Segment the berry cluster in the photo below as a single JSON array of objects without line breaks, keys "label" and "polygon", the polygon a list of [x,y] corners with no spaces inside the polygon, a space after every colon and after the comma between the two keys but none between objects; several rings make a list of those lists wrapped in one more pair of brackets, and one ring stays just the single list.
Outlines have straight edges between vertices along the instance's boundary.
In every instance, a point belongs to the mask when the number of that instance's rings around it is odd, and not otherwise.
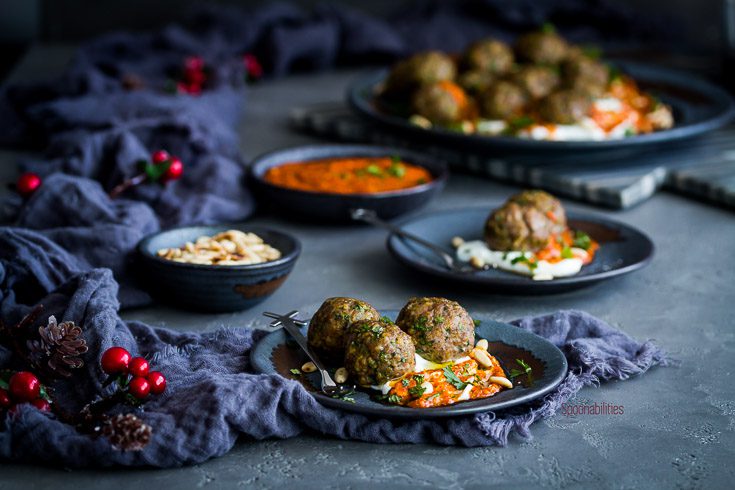
[{"label": "berry cluster", "polygon": [[117,381],[118,389],[125,391],[137,400],[143,400],[150,394],[158,395],[164,392],[166,385],[166,379],[162,373],[157,371],[150,371],[149,361],[141,357],[133,357],[125,348],[115,346],[108,349],[102,354],[101,365],[103,371],[111,376],[111,381]]},{"label": "berry cluster", "polygon": [[182,76],[181,80],[176,83],[176,92],[182,94],[187,94],[197,96],[201,94],[204,85],[207,79],[207,74],[203,58],[199,56],[190,56],[185,58]]},{"label": "berry cluster", "polygon": [[151,154],[151,160],[154,166],[159,166],[168,165],[159,178],[160,182],[165,183],[170,181],[177,180],[183,175],[183,163],[178,157],[170,155],[166,150],[157,150]]},{"label": "berry cluster", "polygon": [[[7,390],[5,387],[0,387],[0,411],[7,410],[12,410],[17,404],[24,403],[29,403],[42,411],[47,412],[51,410],[51,405],[47,393],[37,377],[33,373],[26,371],[21,371],[13,374],[7,382],[7,386]],[[2,381],[2,385],[6,384]]]}]

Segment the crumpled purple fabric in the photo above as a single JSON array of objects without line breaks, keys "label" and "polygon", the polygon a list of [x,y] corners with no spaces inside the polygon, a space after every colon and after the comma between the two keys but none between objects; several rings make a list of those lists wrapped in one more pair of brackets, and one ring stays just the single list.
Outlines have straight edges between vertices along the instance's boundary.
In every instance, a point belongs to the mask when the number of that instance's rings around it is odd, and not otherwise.
[{"label": "crumpled purple fabric", "polygon": [[[169,467],[198,463],[228,452],[240,436],[244,440],[293,437],[306,432],[338,438],[381,443],[431,443],[462,446],[505,445],[513,434],[526,438],[531,437],[530,426],[536,421],[551,416],[582,387],[641,374],[656,365],[669,363],[664,353],[650,342],[638,342],[620,330],[582,311],[565,311],[517,320],[513,324],[542,336],[561,348],[569,360],[569,374],[558,388],[536,402],[502,412],[440,420],[407,421],[372,418],[323,407],[298,382],[275,375],[254,374],[249,358],[250,350],[264,332],[247,328],[223,329],[206,333],[184,333],[121,320],[118,314],[117,285],[108,269],[87,269],[62,248],[31,230],[7,228],[0,230],[0,313],[7,322],[16,322],[38,302],[45,306],[44,314],[82,325],[90,349],[81,372],[52,386],[61,397],[58,402],[68,409],[78,409],[82,402],[101,392],[105,377],[99,366],[100,353],[114,344],[123,346],[135,355],[147,356],[168,378],[166,393],[147,402],[137,414],[155,429],[152,442],[140,452],[123,452],[112,449],[104,439],[94,439],[27,405],[0,424],[0,460],[44,462],[71,467],[123,465]],[[7,366],[11,361],[11,352],[0,346],[0,365]]]}]

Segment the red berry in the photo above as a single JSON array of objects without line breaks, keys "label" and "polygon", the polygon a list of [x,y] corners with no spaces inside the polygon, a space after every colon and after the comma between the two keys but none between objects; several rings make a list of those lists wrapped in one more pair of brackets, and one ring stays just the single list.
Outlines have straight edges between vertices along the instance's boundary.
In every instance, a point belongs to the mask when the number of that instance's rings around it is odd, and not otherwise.
[{"label": "red berry", "polygon": [[[12,404],[8,391],[4,389],[0,388],[0,409],[9,408]],[[164,386],[165,384],[165,379],[164,381]]]},{"label": "red berry", "polygon": [[130,382],[128,386],[128,392],[136,398],[139,399],[143,399],[149,395],[150,391],[150,384],[146,378],[140,377],[134,377]]},{"label": "red berry", "polygon": [[18,192],[21,196],[26,197],[30,196],[42,183],[41,178],[37,174],[30,172],[26,172],[21,175],[18,179],[16,184],[16,188]]},{"label": "red berry", "polygon": [[133,376],[138,377],[146,377],[149,372],[149,364],[147,360],[141,357],[135,357],[130,360],[128,367],[128,373]]},{"label": "red berry", "polygon": [[170,158],[170,156],[168,152],[164,150],[157,150],[151,154],[151,159],[154,164],[158,164],[164,162]]},{"label": "red berry", "polygon": [[248,76],[253,79],[257,79],[263,76],[263,70],[262,66],[258,60],[254,55],[248,53],[243,56],[243,60]]},{"label": "red berry", "polygon": [[190,56],[184,59],[184,67],[185,71],[191,71],[191,72],[203,70],[204,66],[204,59],[200,56]]},{"label": "red berry", "polygon": [[166,379],[162,373],[157,371],[153,371],[148,374],[147,379],[150,384],[150,392],[156,395],[163,393],[166,387]]},{"label": "red berry", "polygon": [[189,71],[189,70],[184,73],[184,78],[186,82],[187,82],[189,86],[201,86],[205,82],[206,78],[206,74],[202,71]]},{"label": "red berry", "polygon": [[101,359],[101,365],[104,372],[111,375],[114,374],[123,373],[127,372],[128,367],[131,357],[130,353],[122,347],[111,347],[105,351]]},{"label": "red berry", "polygon": [[24,371],[16,373],[9,379],[9,391],[12,398],[18,402],[29,402],[39,398],[41,385],[38,379],[33,373]]},{"label": "red berry", "polygon": [[161,178],[161,180],[163,183],[179,179],[183,173],[183,164],[181,160],[177,157],[173,157],[170,161],[168,168]]},{"label": "red berry", "polygon": [[51,405],[47,400],[40,398],[39,398],[32,401],[31,404],[37,408],[41,411],[46,412],[50,412],[51,410]]}]

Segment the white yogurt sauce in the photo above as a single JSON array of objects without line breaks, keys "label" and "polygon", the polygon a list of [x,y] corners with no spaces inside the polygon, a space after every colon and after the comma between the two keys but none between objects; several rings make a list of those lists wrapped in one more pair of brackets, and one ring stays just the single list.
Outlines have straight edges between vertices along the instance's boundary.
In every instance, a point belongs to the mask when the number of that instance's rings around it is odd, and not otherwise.
[{"label": "white yogurt sauce", "polygon": [[512,251],[508,252],[497,251],[491,250],[483,240],[467,241],[459,246],[456,253],[458,260],[468,262],[475,257],[491,267],[530,276],[535,280],[548,280],[558,277],[566,277],[578,274],[582,268],[587,252],[582,249],[571,247],[573,258],[567,258],[553,263],[543,260],[536,262],[536,266],[533,270],[526,262],[519,261],[513,263],[514,259],[524,256],[529,259],[533,258],[533,254],[529,252]]}]

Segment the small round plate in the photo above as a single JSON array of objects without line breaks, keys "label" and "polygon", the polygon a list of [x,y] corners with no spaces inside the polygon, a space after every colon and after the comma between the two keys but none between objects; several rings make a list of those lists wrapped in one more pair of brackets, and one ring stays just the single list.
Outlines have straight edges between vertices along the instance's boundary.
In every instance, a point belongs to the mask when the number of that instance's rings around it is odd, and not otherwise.
[{"label": "small round plate", "polygon": [[387,69],[369,74],[357,81],[348,88],[347,97],[349,105],[360,115],[370,121],[386,128],[399,131],[410,137],[433,144],[442,144],[463,149],[505,151],[529,153],[533,152],[598,150],[664,143],[697,136],[721,127],[730,122],[735,114],[735,102],[726,91],[696,76],[661,67],[627,62],[615,63],[621,70],[634,78],[642,87],[673,107],[675,123],[672,129],[618,139],[602,141],[541,141],[515,137],[472,135],[440,128],[424,129],[409,123],[406,118],[379,110],[376,104],[375,94],[388,75]]},{"label": "small round plate", "polygon": [[[404,149],[365,145],[331,145],[310,145],[279,150],[261,156],[255,159],[250,168],[250,175],[256,185],[256,189],[262,197],[261,202],[270,203],[284,212],[286,216],[302,217],[337,222],[351,222],[349,210],[355,208],[373,209],[381,218],[389,219],[414,210],[426,204],[443,189],[449,173],[446,165],[426,156]],[[431,173],[433,180],[421,185],[395,191],[366,194],[343,194],[301,191],[278,186],[267,182],[264,177],[268,169],[288,163],[305,163],[316,159],[346,157],[390,157],[397,156],[409,163],[423,167]]]},{"label": "small round plate", "polygon": [[[392,255],[400,262],[409,267],[431,275],[463,283],[480,286],[493,292],[525,294],[554,293],[578,288],[640,269],[649,263],[654,253],[654,245],[648,237],[634,228],[606,218],[592,215],[571,212],[567,214],[569,226],[574,230],[582,230],[601,244],[592,263],[583,267],[578,275],[543,281],[497,269],[464,274],[450,271],[439,258],[420,245],[392,234],[387,238],[387,246]],[[483,225],[493,207],[483,207],[444,211],[418,216],[399,224],[405,231],[415,234],[446,248],[448,253],[453,254],[450,243],[453,236],[460,236],[467,241],[482,239]]]},{"label": "small round plate", "polygon": [[[516,378],[513,389],[507,389],[489,398],[464,402],[444,407],[421,409],[391,405],[374,400],[371,396],[377,391],[357,389],[351,401],[328,397],[319,390],[320,376],[316,373],[294,375],[289,370],[298,369],[308,359],[305,354],[283,329],[272,332],[261,340],[252,351],[251,361],[257,371],[266,374],[276,374],[299,381],[323,405],[348,411],[377,416],[415,419],[457,416],[503,409],[528,402],[544,396],[561,383],[567,373],[568,365],[565,357],[558,347],[541,337],[520,328],[480,317],[472,317],[481,320],[475,331],[477,340],[484,338],[488,340],[490,353],[497,358],[506,372],[519,367],[515,359],[521,359],[532,367],[530,378],[524,375]],[[398,311],[384,311],[385,315],[393,319],[397,317]],[[301,328],[306,336],[308,327]],[[332,371],[338,367],[333,365]]]}]

